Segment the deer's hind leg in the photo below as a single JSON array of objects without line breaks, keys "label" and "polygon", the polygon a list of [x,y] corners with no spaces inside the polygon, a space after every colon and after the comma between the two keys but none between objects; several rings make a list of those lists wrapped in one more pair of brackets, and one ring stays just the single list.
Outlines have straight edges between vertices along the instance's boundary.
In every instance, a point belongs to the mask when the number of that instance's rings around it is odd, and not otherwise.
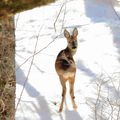
[{"label": "deer's hind leg", "polygon": [[65,100],[66,92],[66,80],[61,76],[59,76],[62,87],[62,98],[59,110],[60,113],[63,109],[63,105]]},{"label": "deer's hind leg", "polygon": [[76,111],[77,107],[77,106],[75,102],[74,89],[75,75],[73,78],[72,76],[69,80],[70,90],[70,94],[72,102],[73,107]]}]

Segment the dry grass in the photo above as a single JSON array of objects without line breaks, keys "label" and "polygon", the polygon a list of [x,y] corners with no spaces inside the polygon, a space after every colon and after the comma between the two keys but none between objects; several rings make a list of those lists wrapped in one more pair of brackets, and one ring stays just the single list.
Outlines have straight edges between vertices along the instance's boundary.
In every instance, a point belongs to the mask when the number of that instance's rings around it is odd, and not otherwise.
[{"label": "dry grass", "polygon": [[119,90],[120,86],[120,78],[119,80],[120,76],[120,73],[118,72],[119,73],[115,73],[111,76],[108,76],[104,74],[101,76],[99,76],[95,83],[94,87],[95,89],[95,95],[96,97],[94,99],[90,98],[92,99],[87,99],[86,102],[91,109],[92,113],[91,118],[95,120],[119,120],[120,116],[120,88]]},{"label": "dry grass", "polygon": [[12,120],[13,116],[14,116],[15,98],[15,85],[16,87],[15,78],[15,73],[14,69],[15,65],[15,56],[14,58],[15,52],[15,43],[13,27],[14,29],[14,23],[13,18],[11,18],[7,20],[2,20],[0,21],[1,25],[0,38],[0,70],[0,120]]}]

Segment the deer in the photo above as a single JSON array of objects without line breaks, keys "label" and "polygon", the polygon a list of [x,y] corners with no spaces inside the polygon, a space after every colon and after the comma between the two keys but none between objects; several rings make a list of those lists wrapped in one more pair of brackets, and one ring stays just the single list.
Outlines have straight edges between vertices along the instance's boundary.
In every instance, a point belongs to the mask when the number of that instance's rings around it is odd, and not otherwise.
[{"label": "deer", "polygon": [[64,32],[64,36],[67,40],[67,47],[59,52],[56,59],[55,64],[55,69],[59,77],[62,88],[62,98],[59,109],[59,112],[62,112],[66,94],[66,82],[69,81],[70,90],[69,91],[71,98],[73,109],[76,110],[77,108],[77,106],[75,102],[74,89],[75,78],[76,72],[76,65],[74,60],[73,57],[77,50],[78,45],[77,38],[78,32],[77,28],[74,28],[72,35],[70,35],[70,34],[65,28]]}]

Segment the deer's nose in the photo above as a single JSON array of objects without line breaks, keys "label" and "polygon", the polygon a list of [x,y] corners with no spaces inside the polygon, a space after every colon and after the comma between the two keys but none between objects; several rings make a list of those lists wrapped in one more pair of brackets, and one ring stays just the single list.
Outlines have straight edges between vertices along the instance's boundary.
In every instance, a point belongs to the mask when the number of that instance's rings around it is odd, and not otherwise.
[{"label": "deer's nose", "polygon": [[73,40],[72,45],[72,49],[76,49],[77,47],[75,42]]}]

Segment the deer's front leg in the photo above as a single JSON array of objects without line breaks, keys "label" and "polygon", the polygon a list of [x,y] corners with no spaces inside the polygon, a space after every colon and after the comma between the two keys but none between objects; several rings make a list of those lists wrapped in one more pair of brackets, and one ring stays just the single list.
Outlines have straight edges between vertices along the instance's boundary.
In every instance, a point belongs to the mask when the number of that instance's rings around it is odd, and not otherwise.
[{"label": "deer's front leg", "polygon": [[63,105],[65,100],[66,92],[66,81],[61,77],[60,76],[60,80],[62,87],[62,98],[59,110],[60,113],[63,109]]},{"label": "deer's front leg", "polygon": [[71,77],[69,81],[70,87],[70,94],[72,102],[73,107],[76,111],[77,107],[77,106],[75,102],[74,90],[74,86],[75,76],[73,77]]}]

